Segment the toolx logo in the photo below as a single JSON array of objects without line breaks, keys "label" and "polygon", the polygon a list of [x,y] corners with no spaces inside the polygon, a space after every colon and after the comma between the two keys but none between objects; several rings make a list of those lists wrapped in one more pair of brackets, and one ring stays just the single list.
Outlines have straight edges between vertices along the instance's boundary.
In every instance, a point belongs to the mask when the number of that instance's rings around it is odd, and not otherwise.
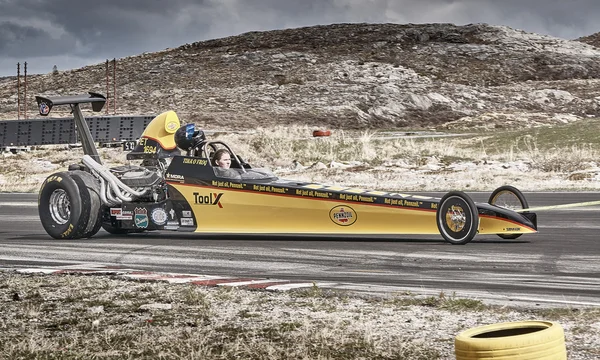
[{"label": "toolx logo", "polygon": [[202,195],[197,192],[193,193],[194,197],[194,201],[196,205],[216,205],[220,208],[224,208],[220,202],[220,198],[222,197],[223,193],[211,193],[208,195]]}]

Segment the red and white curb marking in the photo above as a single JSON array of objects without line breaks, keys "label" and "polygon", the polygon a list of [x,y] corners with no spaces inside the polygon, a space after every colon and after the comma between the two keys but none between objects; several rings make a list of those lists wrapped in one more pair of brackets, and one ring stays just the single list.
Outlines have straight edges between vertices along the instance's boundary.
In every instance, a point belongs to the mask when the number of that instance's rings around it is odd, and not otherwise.
[{"label": "red and white curb marking", "polygon": [[160,281],[179,284],[184,283],[188,283],[201,286],[220,286],[237,287],[249,289],[261,289],[273,291],[285,291],[316,286],[319,287],[330,287],[337,284],[333,283],[322,283],[302,281],[294,281],[278,279],[256,278],[245,278],[192,274],[154,272],[123,268],[100,265],[71,265],[73,266],[26,268],[0,268],[0,271],[12,271],[24,274],[85,274],[114,275],[121,278],[142,281]]}]

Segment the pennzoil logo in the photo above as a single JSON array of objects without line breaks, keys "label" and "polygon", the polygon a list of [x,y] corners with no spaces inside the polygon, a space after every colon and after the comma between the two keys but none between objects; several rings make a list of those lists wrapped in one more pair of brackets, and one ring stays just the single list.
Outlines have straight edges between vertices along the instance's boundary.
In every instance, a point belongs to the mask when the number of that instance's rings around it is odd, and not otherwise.
[{"label": "pennzoil logo", "polygon": [[331,220],[336,224],[342,226],[349,226],[355,223],[357,219],[357,213],[350,207],[346,205],[340,205],[331,209],[329,215]]},{"label": "pennzoil logo", "polygon": [[215,205],[219,207],[219,208],[223,208],[222,204],[221,204],[220,200],[223,195],[223,193],[211,193],[207,195],[201,194],[197,192],[193,192],[194,198],[194,203],[197,205]]}]

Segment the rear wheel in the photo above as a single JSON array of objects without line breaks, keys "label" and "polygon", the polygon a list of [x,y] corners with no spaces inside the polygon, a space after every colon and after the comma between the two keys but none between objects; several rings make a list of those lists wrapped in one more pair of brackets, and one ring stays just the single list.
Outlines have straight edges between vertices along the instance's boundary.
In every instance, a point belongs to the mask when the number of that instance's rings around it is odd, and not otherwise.
[{"label": "rear wheel", "polygon": [[51,175],[46,179],[40,188],[38,206],[38,211],[42,225],[48,234],[55,239],[78,239],[88,232],[88,221],[90,217],[91,199],[83,181],[78,177],[73,176],[73,172],[60,172]]},{"label": "rear wheel", "polygon": [[99,193],[100,189],[99,182],[94,176],[87,172],[83,171],[73,171],[72,176],[78,185],[81,194],[81,192],[87,191],[87,196],[89,196],[89,200],[90,208],[88,222],[85,230],[81,237],[84,238],[89,238],[95,235],[101,227],[102,219],[100,212],[101,206],[101,201]]},{"label": "rear wheel", "polygon": [[445,240],[454,245],[463,245],[471,241],[477,233],[479,222],[477,207],[470,197],[464,193],[459,191],[453,191],[448,193],[440,200],[436,214],[436,222],[441,235],[443,236]]},{"label": "rear wheel", "polygon": [[[529,207],[527,202],[524,196],[521,191],[516,188],[512,186],[502,186],[493,191],[488,201],[489,204],[505,208],[512,210],[518,210],[525,209]],[[521,236],[523,234],[498,234],[498,236],[504,239],[515,239]]]}]

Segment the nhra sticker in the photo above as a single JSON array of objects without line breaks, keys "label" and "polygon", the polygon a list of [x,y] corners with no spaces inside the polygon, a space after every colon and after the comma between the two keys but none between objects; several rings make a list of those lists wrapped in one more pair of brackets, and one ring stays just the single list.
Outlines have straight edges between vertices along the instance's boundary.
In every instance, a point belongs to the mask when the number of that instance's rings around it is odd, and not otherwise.
[{"label": "nhra sticker", "polygon": [[156,208],[152,210],[151,215],[152,222],[156,224],[157,225],[161,226],[167,223],[168,218],[165,210],[161,208]]},{"label": "nhra sticker", "polygon": [[135,226],[139,228],[146,228],[148,227],[148,223],[149,221],[147,213],[147,209],[143,208],[135,208],[134,211],[134,216]]},{"label": "nhra sticker", "polygon": [[349,226],[355,223],[357,219],[357,213],[350,207],[346,205],[340,205],[331,209],[329,214],[330,218],[335,224],[343,226]]}]

